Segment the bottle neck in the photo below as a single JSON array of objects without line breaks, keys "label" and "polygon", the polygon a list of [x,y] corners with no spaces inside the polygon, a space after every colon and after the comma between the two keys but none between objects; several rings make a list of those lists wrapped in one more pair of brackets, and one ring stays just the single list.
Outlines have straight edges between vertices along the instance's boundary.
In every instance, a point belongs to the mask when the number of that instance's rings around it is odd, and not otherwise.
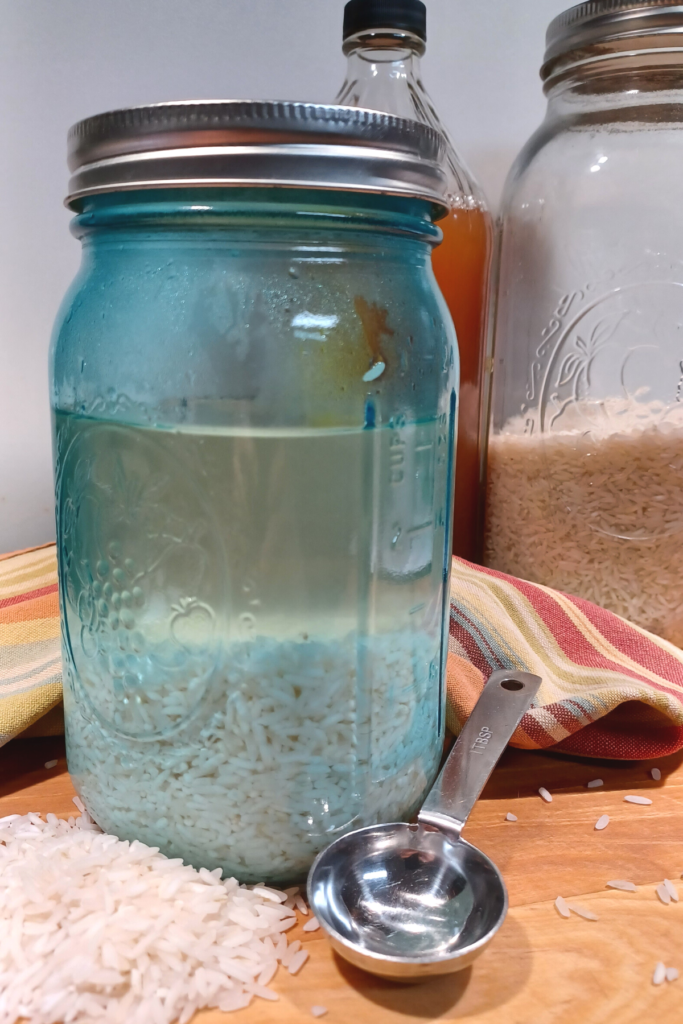
[{"label": "bottle neck", "polygon": [[419,37],[407,32],[367,31],[348,38],[343,45],[348,59],[346,78],[335,100],[338,104],[378,109],[401,117],[415,119],[438,128],[438,120],[420,78],[420,58],[424,52],[425,44]]},{"label": "bottle neck", "polygon": [[425,42],[411,32],[384,29],[361,32],[344,40],[343,50],[348,59],[346,78],[335,100],[337,104],[380,110],[402,118],[412,119],[428,125],[442,134],[447,144],[445,164],[450,178],[448,189],[452,206],[473,205],[484,208],[485,203],[478,187],[455,150],[447,132],[440,120],[421,79],[420,60],[425,51]]}]

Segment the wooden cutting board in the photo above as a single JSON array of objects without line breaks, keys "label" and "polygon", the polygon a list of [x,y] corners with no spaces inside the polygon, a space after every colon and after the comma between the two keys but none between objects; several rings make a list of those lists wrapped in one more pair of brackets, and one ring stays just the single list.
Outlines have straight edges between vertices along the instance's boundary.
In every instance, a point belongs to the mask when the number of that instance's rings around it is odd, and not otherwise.
[{"label": "wooden cutting board", "polygon": [[[683,903],[662,905],[654,888],[665,877],[679,881],[683,899],[683,753],[649,763],[592,762],[554,755],[507,750],[467,825],[466,835],[500,866],[508,886],[511,909],[505,924],[487,952],[468,971],[412,986],[399,986],[372,977],[349,966],[332,954],[322,932],[302,933],[300,924],[287,935],[303,939],[311,958],[295,978],[281,970],[271,986],[280,996],[278,1002],[255,1001],[249,1009],[231,1014],[208,1011],[196,1015],[195,1024],[301,1024],[312,1021],[311,1006],[327,1006],[324,1024],[421,1024],[433,1020],[502,1024],[677,1024],[683,1023]],[[51,811],[63,817],[73,813],[73,790],[66,768],[61,738],[15,741],[0,751],[0,814]],[[598,922],[561,918],[553,906],[556,895],[573,898],[598,914]],[[681,970],[681,980],[655,987],[651,979],[658,959]],[[604,883],[614,878],[630,879],[640,887],[635,894],[608,890]],[[650,796],[653,805],[639,806],[623,802],[626,793]],[[611,820],[605,831],[594,831],[595,821],[606,812]],[[543,803],[536,790],[543,785],[554,795],[552,804]],[[661,782],[652,781],[648,770],[656,764],[662,771]],[[586,782],[599,776],[604,787],[587,791]],[[57,768],[45,771],[43,762],[59,757]],[[516,823],[504,820],[508,810],[518,816]]]}]

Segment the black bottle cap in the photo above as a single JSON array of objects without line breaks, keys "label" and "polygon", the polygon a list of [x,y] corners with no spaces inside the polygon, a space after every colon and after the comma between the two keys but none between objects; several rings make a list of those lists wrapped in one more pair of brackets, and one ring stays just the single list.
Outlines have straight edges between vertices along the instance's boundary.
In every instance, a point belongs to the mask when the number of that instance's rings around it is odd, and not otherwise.
[{"label": "black bottle cap", "polygon": [[349,0],[344,8],[343,40],[359,32],[377,29],[392,29],[411,32],[426,42],[426,8],[422,0]]}]

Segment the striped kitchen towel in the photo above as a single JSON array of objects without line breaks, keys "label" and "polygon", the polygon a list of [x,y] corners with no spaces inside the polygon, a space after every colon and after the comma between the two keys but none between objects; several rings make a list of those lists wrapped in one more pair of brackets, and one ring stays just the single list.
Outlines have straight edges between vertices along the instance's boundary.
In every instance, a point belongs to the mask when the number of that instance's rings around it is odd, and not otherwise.
[{"label": "striped kitchen towel", "polygon": [[[55,545],[50,545],[0,557],[0,746],[41,720],[44,733],[52,731],[42,718],[60,705],[62,693],[59,618]],[[60,721],[54,713],[49,719]]]},{"label": "striped kitchen towel", "polygon": [[470,712],[488,676],[497,668],[515,668],[540,675],[543,681],[534,706],[525,715],[512,740],[514,746],[528,749],[549,748],[583,756],[624,759],[643,759],[663,756],[683,748],[683,650],[587,601],[454,558],[451,591],[448,679],[448,726],[457,733]]},{"label": "striped kitchen towel", "polygon": [[[658,757],[683,748],[683,650],[584,600],[454,558],[451,593],[448,675],[448,726],[457,733],[470,712],[489,674],[496,668],[517,668],[538,674],[544,679],[534,707],[525,715],[513,739],[513,745],[529,749],[550,747],[582,756],[633,759]],[[0,558],[0,745],[35,723],[47,734],[59,726],[58,708],[61,698],[61,671],[55,547],[51,545]]]}]

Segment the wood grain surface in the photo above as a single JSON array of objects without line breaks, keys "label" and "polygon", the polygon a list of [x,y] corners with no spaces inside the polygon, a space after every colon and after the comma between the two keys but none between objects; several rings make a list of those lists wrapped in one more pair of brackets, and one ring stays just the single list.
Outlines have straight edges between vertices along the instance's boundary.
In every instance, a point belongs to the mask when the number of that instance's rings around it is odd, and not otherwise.
[{"label": "wood grain surface", "polygon": [[[418,1024],[429,1020],[464,1021],[493,1024],[683,1024],[683,903],[662,905],[654,888],[665,876],[678,881],[683,894],[683,754],[649,763],[595,762],[545,754],[508,750],[473,813],[465,834],[500,866],[510,893],[511,909],[505,924],[489,949],[467,972],[411,986],[400,986],[371,977],[349,966],[332,954],[322,932],[302,933],[300,924],[288,936],[301,938],[312,956],[297,977],[280,970],[271,987],[281,996],[277,1002],[255,1001],[249,1009],[228,1015],[210,1011],[198,1014],[194,1024],[300,1024],[314,1019],[309,1012],[314,1004],[328,1007],[325,1024]],[[0,751],[0,814],[51,811],[63,817],[72,814],[74,791],[67,773],[61,738],[15,741]],[[572,898],[596,912],[599,921],[561,918],[552,904],[557,895]],[[658,959],[681,970],[681,980],[654,987],[651,975]],[[640,886],[635,894],[605,889],[606,881],[625,877]],[[648,807],[625,803],[626,793],[646,795],[654,801]],[[605,812],[611,819],[605,831],[594,831],[595,821]],[[543,803],[536,790],[543,785],[553,794],[553,803]],[[661,782],[652,781],[648,771],[655,763],[662,771]],[[600,776],[605,787],[587,791],[586,782]],[[46,770],[43,762],[59,757],[57,768]],[[518,816],[516,823],[504,820],[508,810]]]}]

